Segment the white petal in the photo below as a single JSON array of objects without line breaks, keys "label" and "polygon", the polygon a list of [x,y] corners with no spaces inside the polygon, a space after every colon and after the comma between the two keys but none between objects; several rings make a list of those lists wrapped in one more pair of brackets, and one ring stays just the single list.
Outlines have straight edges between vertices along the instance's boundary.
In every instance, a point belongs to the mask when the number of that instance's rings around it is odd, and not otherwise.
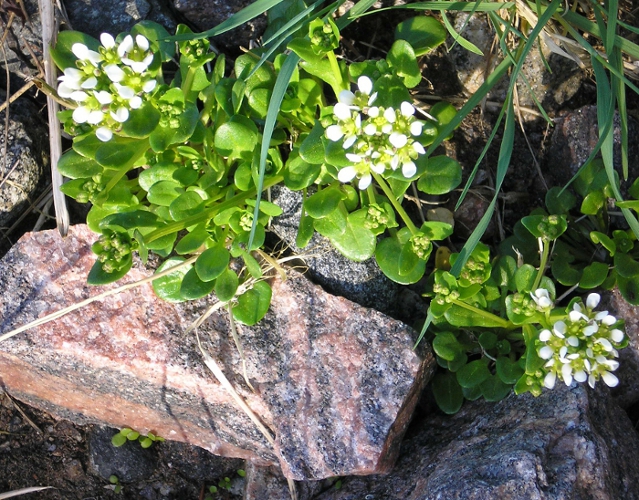
[{"label": "white petal", "polygon": [[406,117],[414,115],[415,111],[415,109],[409,102],[405,101],[403,103],[402,101],[400,108],[402,115]]},{"label": "white petal", "polygon": [[358,184],[358,189],[363,190],[367,189],[370,184],[371,184],[372,178],[370,174],[365,174],[365,175],[361,177]]},{"label": "white petal", "polygon": [[368,124],[364,126],[363,131],[366,135],[371,136],[375,135],[377,131],[377,127],[372,123],[368,123]]},{"label": "white petal", "polygon": [[90,77],[84,81],[81,85],[81,88],[86,89],[94,89],[97,85],[98,82],[96,77]]},{"label": "white petal", "polygon": [[88,49],[85,60],[86,59],[87,59],[96,66],[103,60],[101,55],[97,52]]},{"label": "white petal", "polygon": [[357,136],[353,135],[348,137],[344,139],[343,147],[344,149],[348,149],[356,142],[357,138]]},{"label": "white petal", "polygon": [[370,95],[372,91],[373,87],[373,83],[371,79],[369,77],[365,76],[360,76],[358,79],[358,87],[360,91],[361,92],[365,94]]},{"label": "white petal", "polygon": [[609,326],[613,325],[617,321],[615,317],[611,315],[607,315],[607,316],[603,318],[602,323],[603,324],[607,326]]},{"label": "white petal", "polygon": [[118,54],[121,58],[125,56],[125,54],[132,50],[134,45],[132,36],[131,35],[127,35],[118,47],[117,52]]},{"label": "white petal", "polygon": [[545,346],[540,349],[538,353],[541,358],[546,360],[551,358],[552,357],[554,353],[553,349],[549,346]]},{"label": "white petal", "polygon": [[605,338],[600,338],[595,341],[595,342],[601,344],[605,350],[609,352],[612,351],[613,347],[609,340]]},{"label": "white petal", "polygon": [[566,332],[566,324],[562,321],[556,321],[553,327],[553,331],[556,336],[563,339]]},{"label": "white petal", "polygon": [[143,86],[143,92],[148,93],[152,91],[156,88],[157,82],[157,81],[153,79],[145,82]]},{"label": "white petal", "polygon": [[562,346],[559,351],[559,355],[560,359],[563,363],[567,362],[566,356],[567,354],[567,348],[566,346]]},{"label": "white petal", "polygon": [[576,303],[573,304],[573,310],[581,313],[583,310],[580,304],[576,302]]},{"label": "white petal", "polygon": [[110,80],[115,83],[119,83],[125,77],[125,73],[118,65],[114,64],[110,64],[104,67],[104,71],[107,75]]},{"label": "white petal", "polygon": [[556,375],[554,371],[550,372],[545,376],[544,381],[544,386],[549,389],[553,389],[555,385],[556,379]]},{"label": "white petal", "polygon": [[592,323],[583,328],[583,332],[585,336],[590,336],[597,332],[599,328],[599,327],[596,323]]},{"label": "white petal", "polygon": [[96,130],[96,135],[101,142],[106,142],[110,141],[113,135],[112,131],[109,129],[105,127],[101,127]]},{"label": "white petal", "polygon": [[135,40],[138,47],[145,51],[149,49],[149,42],[147,38],[142,35],[137,35]]},{"label": "white petal", "polygon": [[338,119],[343,121],[351,119],[351,108],[347,105],[343,103],[339,102],[339,103],[335,104],[333,109],[333,113]]},{"label": "white petal", "polygon": [[135,94],[134,90],[132,88],[115,83],[114,86],[115,86],[119,96],[124,99],[131,99]]},{"label": "white petal", "polygon": [[347,183],[351,181],[355,176],[357,172],[356,173],[356,169],[352,166],[348,166],[343,168],[338,172],[338,179],[343,183]]},{"label": "white petal", "polygon": [[600,321],[604,318],[609,315],[608,311],[600,311],[595,314],[594,318],[596,321]]},{"label": "white petal", "polygon": [[378,96],[378,92],[375,92],[369,97],[367,105],[368,104],[370,106],[374,103]]},{"label": "white petal", "polygon": [[571,346],[574,347],[578,347],[579,345],[579,341],[577,337],[573,336],[572,336],[567,339],[567,343]]},{"label": "white petal", "polygon": [[115,45],[115,41],[113,37],[113,36],[108,33],[102,33],[100,36],[100,40],[103,46],[107,49],[111,49],[116,46]]},{"label": "white petal", "polygon": [[575,372],[573,376],[576,381],[582,383],[586,381],[588,376],[587,376],[586,372],[582,370],[579,370]]},{"label": "white petal", "polygon": [[85,45],[80,43],[77,43],[73,44],[71,49],[73,53],[78,59],[83,60],[87,58],[87,55],[89,51],[88,47]]},{"label": "white petal", "polygon": [[84,106],[78,106],[74,111],[72,115],[73,120],[77,123],[82,124],[82,123],[86,123],[88,119],[90,114],[90,110]]},{"label": "white petal", "polygon": [[109,92],[105,91],[96,91],[98,92],[94,92],[94,95],[100,104],[105,105],[109,104],[113,101],[113,97]]},{"label": "white petal", "polygon": [[88,95],[86,92],[77,90],[71,93],[70,98],[78,102],[84,102],[87,98],[88,100]]},{"label": "white petal", "polygon": [[572,383],[572,366],[569,364],[564,364],[562,367],[562,377],[567,386],[570,386]]},{"label": "white petal", "polygon": [[539,335],[539,340],[543,342],[547,342],[551,338],[551,334],[550,330],[546,329],[544,330],[542,330]]},{"label": "white petal", "polygon": [[589,372],[591,371],[591,365],[589,360],[587,359],[584,360],[584,365],[585,369]]},{"label": "white petal", "polygon": [[416,166],[414,162],[410,161],[403,163],[402,168],[402,173],[404,177],[408,179],[409,178],[413,177],[416,173]]},{"label": "white petal", "polygon": [[378,163],[376,164],[371,164],[371,170],[378,174],[382,174],[384,173],[386,169],[386,165],[382,163]]},{"label": "white petal", "polygon": [[362,161],[362,160],[361,156],[355,154],[349,153],[348,153],[345,155],[347,159],[353,163],[358,163]]},{"label": "white petal", "polygon": [[338,125],[331,125],[326,129],[325,134],[328,139],[335,142],[339,140],[343,137],[344,134],[342,130],[342,127]]},{"label": "white petal", "polygon": [[350,106],[354,103],[355,98],[355,94],[349,90],[342,90],[339,95],[338,98],[338,102],[345,105]]},{"label": "white petal", "polygon": [[141,107],[142,103],[142,99],[138,96],[133,96],[129,101],[129,105],[131,109],[137,109]]},{"label": "white petal", "polygon": [[143,61],[147,66],[148,67],[152,62],[154,57],[153,53],[149,53],[143,60]]},{"label": "white petal", "polygon": [[425,154],[426,152],[424,148],[421,144],[421,143],[415,141],[412,145],[414,150],[419,154]]},{"label": "white petal", "polygon": [[588,379],[588,383],[591,388],[594,389],[595,387],[596,380],[594,376],[593,375],[589,375]]},{"label": "white petal", "polygon": [[578,311],[576,309],[569,312],[569,318],[571,322],[577,322],[582,319],[586,320],[587,322],[588,318],[588,317],[583,314],[582,312]]},{"label": "white petal", "polygon": [[618,343],[623,341],[624,336],[624,332],[618,329],[614,329],[610,331],[611,337],[613,341]]},{"label": "white petal", "polygon": [[393,132],[389,137],[389,141],[393,146],[397,148],[401,148],[406,145],[408,139],[406,135],[397,132]]},{"label": "white petal", "polygon": [[68,82],[70,80],[75,80],[79,82],[85,75],[85,73],[76,68],[71,67],[64,69],[64,76],[60,77],[60,79],[63,79]]},{"label": "white petal", "polygon": [[128,109],[124,107],[119,107],[116,112],[110,112],[111,117],[118,122],[122,123],[126,121],[129,117],[129,113]]},{"label": "white petal", "polygon": [[615,360],[606,360],[603,364],[607,365],[610,369],[610,371],[612,371],[616,370],[619,366],[619,362]]},{"label": "white petal", "polygon": [[139,74],[143,73],[148,68],[148,64],[144,61],[139,62],[137,61],[133,61],[130,65],[133,71]]},{"label": "white petal", "polygon": [[377,107],[373,107],[368,109],[368,113],[369,117],[375,118],[379,116],[379,108]]},{"label": "white petal", "polygon": [[387,108],[384,112],[384,116],[386,120],[390,123],[394,123],[396,119],[395,109],[391,108]]},{"label": "white petal", "polygon": [[411,135],[416,136],[417,136],[421,135],[423,128],[423,123],[420,121],[415,121],[411,123],[410,128]]},{"label": "white petal", "polygon": [[601,373],[601,376],[605,384],[610,387],[614,387],[618,385],[619,381],[617,377],[613,374],[609,372],[605,371]]},{"label": "white petal", "polygon": [[589,294],[586,300],[586,306],[591,310],[597,307],[600,301],[600,295],[596,293],[592,293],[590,294]]},{"label": "white petal", "polygon": [[104,114],[102,111],[98,110],[94,110],[92,111],[91,111],[88,117],[87,121],[89,124],[96,125],[100,123],[104,118]]},{"label": "white petal", "polygon": [[67,82],[63,81],[58,87],[57,91],[59,96],[65,98],[70,98],[73,93],[78,90],[77,86],[73,85],[74,86],[70,86]]}]

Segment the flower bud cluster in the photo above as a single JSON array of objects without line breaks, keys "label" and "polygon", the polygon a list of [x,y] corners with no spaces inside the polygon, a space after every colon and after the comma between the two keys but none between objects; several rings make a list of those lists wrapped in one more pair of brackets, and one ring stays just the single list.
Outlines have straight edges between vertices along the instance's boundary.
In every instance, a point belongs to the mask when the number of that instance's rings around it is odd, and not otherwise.
[{"label": "flower bud cluster", "polygon": [[97,259],[102,263],[102,267],[105,272],[110,273],[118,271],[127,264],[133,251],[137,249],[137,242],[133,241],[127,232],[117,232],[106,228],[98,240],[92,247],[93,252],[97,255]]},{"label": "flower bud cluster", "polygon": [[367,211],[365,220],[364,225],[367,229],[375,229],[386,226],[390,222],[390,218],[381,206],[377,204],[372,204],[367,207]]},{"label": "flower bud cluster", "polygon": [[575,381],[580,382],[587,381],[592,389],[600,378],[610,387],[618,385],[618,378],[612,373],[619,365],[617,360],[619,348],[624,340],[624,332],[616,327],[617,319],[606,311],[594,311],[600,301],[600,296],[592,292],[587,298],[585,306],[576,302],[564,320],[554,322],[552,330],[546,329],[541,331],[537,343],[537,350],[540,357],[545,360],[543,384],[548,388],[553,388],[558,377],[569,386]]},{"label": "flower bud cluster", "polygon": [[62,97],[76,102],[77,106],[72,115],[73,120],[79,124],[88,124],[96,127],[96,136],[103,141],[109,141],[113,135],[129,117],[130,110],[140,108],[147,97],[157,86],[157,82],[148,69],[155,55],[149,50],[149,40],[140,34],[134,38],[129,34],[118,44],[110,34],[104,32],[100,38],[102,44],[98,52],[91,50],[84,44],[77,43],[72,46],[72,52],[77,57],[76,66],[67,68],[59,79],[58,94]]},{"label": "flower bud cluster", "polygon": [[420,154],[425,154],[425,150],[418,138],[422,133],[423,123],[414,118],[415,108],[408,102],[402,102],[399,109],[372,106],[378,94],[372,92],[373,84],[370,78],[362,75],[358,80],[358,88],[356,92],[342,91],[338,97],[338,102],[332,110],[337,123],[328,127],[325,133],[328,139],[335,142],[342,141],[343,149],[351,151],[345,155],[352,164],[341,169],[338,174],[338,179],[346,184],[357,177],[359,189],[364,190],[369,186],[372,180],[371,172],[382,174],[389,170],[396,170],[401,167],[403,177],[410,178],[418,172],[415,161]]},{"label": "flower bud cluster", "polygon": [[523,315],[527,317],[531,317],[537,312],[537,308],[535,303],[533,299],[521,293],[514,293],[512,296],[512,312],[519,315]]},{"label": "flower bud cluster", "polygon": [[486,274],[490,272],[490,265],[478,260],[471,256],[469,257],[460,274],[460,278],[469,282],[469,284],[481,284],[486,280],[487,276]]},{"label": "flower bud cluster", "polygon": [[460,294],[458,290],[452,290],[444,285],[436,282],[433,286],[433,290],[436,295],[434,299],[438,304],[443,305],[446,303],[451,303],[459,298]]}]

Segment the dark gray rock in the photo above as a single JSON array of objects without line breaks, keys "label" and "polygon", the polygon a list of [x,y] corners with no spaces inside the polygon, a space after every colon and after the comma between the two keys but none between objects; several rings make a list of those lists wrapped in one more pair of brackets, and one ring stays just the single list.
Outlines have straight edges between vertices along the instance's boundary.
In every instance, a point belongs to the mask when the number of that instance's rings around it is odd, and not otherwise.
[{"label": "dark gray rock", "polygon": [[459,413],[453,416],[429,416],[420,424],[417,433],[404,442],[401,456],[390,475],[345,479],[340,490],[333,489],[318,496],[316,500],[454,500],[538,500],[572,499],[631,500],[639,498],[639,436],[625,413],[615,404],[606,387],[601,386],[595,391],[583,386],[568,388],[562,385],[535,398],[529,394],[518,396],[512,395],[497,404],[481,402],[466,403]]},{"label": "dark gray rock", "polygon": [[[172,0],[174,8],[197,30],[204,31],[212,28],[220,24],[243,8],[253,3],[253,0]],[[237,52],[239,47],[249,48],[251,41],[259,38],[266,27],[266,16],[262,15],[226,33],[220,35],[213,39],[214,43],[223,48]]]},{"label": "dark gray rock", "polygon": [[316,233],[307,247],[301,250],[295,243],[301,214],[302,194],[298,191],[292,191],[282,185],[271,188],[272,201],[280,206],[284,212],[281,216],[274,218],[271,225],[272,230],[297,254],[310,254],[314,256],[303,259],[308,267],[308,277],[331,293],[345,297],[366,307],[370,307],[392,315],[399,286],[384,275],[373,258],[363,262],[354,262],[346,258],[333,248],[328,239]]},{"label": "dark gray rock", "polygon": [[[37,108],[26,98],[20,98],[9,106],[9,121],[7,151],[5,151],[5,122],[6,110],[0,113],[0,227],[8,227],[27,209],[30,203],[41,193],[44,186],[44,166],[47,160],[45,156],[48,146],[47,139],[48,135],[46,126],[40,119]],[[0,89],[0,101],[5,102],[5,92]]]},{"label": "dark gray rock", "polygon": [[149,478],[155,470],[158,463],[156,449],[152,447],[143,449],[137,441],[126,442],[122,447],[115,447],[111,442],[112,438],[119,430],[107,427],[95,427],[89,436],[90,466],[97,475],[108,481],[111,475],[115,475],[120,482],[130,482],[143,480]]},{"label": "dark gray rock", "polygon": [[67,12],[73,28],[98,38],[101,33],[106,32],[116,35],[120,32],[129,31],[133,25],[143,20],[148,20],[156,22],[164,26],[172,34],[177,24],[168,4],[168,0],[113,0],[106,2],[99,0],[66,0],[65,4]]}]

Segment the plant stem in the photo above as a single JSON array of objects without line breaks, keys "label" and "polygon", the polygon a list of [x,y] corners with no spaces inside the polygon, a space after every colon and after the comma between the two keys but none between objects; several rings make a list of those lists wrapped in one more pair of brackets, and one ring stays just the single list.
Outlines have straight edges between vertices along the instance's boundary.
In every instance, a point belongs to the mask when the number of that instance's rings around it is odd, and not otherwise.
[{"label": "plant stem", "polygon": [[341,71],[336,57],[333,51],[329,51],[327,54],[327,57],[331,66],[331,69],[335,76],[336,80],[336,85],[331,85],[335,94],[337,98],[341,91],[345,90],[344,83]]},{"label": "plant stem", "polygon": [[473,312],[475,314],[491,320],[496,323],[500,323],[500,327],[506,329],[512,329],[518,327],[509,321],[489,312],[483,310],[471,305],[457,299],[453,299],[451,302],[456,305]]},{"label": "plant stem", "polygon": [[381,188],[388,199],[393,206],[396,212],[402,219],[410,231],[412,235],[418,234],[418,230],[406,212],[396,198],[392,191],[390,187],[386,182],[382,176],[372,171],[371,173],[373,177]]},{"label": "plant stem", "polygon": [[542,248],[540,259],[540,264],[538,272],[531,291],[535,291],[538,287],[545,272],[546,266],[548,261],[550,246],[550,242],[541,238],[539,238],[540,244]]}]

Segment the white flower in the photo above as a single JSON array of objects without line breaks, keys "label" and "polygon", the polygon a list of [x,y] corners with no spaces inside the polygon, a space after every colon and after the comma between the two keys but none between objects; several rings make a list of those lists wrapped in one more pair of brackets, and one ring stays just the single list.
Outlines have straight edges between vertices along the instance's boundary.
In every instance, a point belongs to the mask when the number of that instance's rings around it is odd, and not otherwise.
[{"label": "white flower", "polygon": [[89,62],[96,66],[103,60],[101,55],[97,52],[90,50],[86,45],[79,43],[73,44],[71,49],[74,55],[80,60],[85,62]]},{"label": "white flower", "polygon": [[112,131],[108,128],[104,127],[99,127],[96,131],[96,135],[101,142],[106,142],[110,141],[113,135]]},{"label": "white flower", "polygon": [[149,42],[147,38],[142,35],[137,35],[135,40],[138,47],[145,51],[149,50]]},{"label": "white flower", "polygon": [[100,36],[100,40],[103,46],[107,49],[111,49],[115,47],[115,40],[111,34],[107,33],[102,33]]},{"label": "white flower", "polygon": [[538,309],[542,311],[550,310],[554,306],[553,302],[550,297],[548,290],[540,288],[530,293],[531,296],[537,305]]},{"label": "white flower", "polygon": [[617,386],[619,381],[617,377],[613,374],[607,371],[602,371],[601,374],[601,378],[603,379],[604,383],[610,387],[614,387]]},{"label": "white flower", "polygon": [[141,107],[142,105],[142,100],[140,96],[133,96],[129,101],[129,106],[133,109],[137,109]]},{"label": "white flower", "polygon": [[407,143],[408,142],[408,138],[403,134],[397,132],[393,132],[389,137],[389,142],[396,148],[400,148],[404,147]]},{"label": "white flower", "polygon": [[596,293],[593,293],[589,294],[586,300],[586,305],[590,310],[594,309],[599,305],[600,299],[600,295]]},{"label": "white flower", "polygon": [[129,115],[129,111],[128,109],[124,107],[119,107],[115,112],[111,111],[110,116],[116,121],[122,123],[126,121],[128,119]]},{"label": "white flower", "polygon": [[412,177],[416,174],[417,170],[415,163],[411,161],[408,161],[403,163],[402,168],[402,174],[404,177],[408,179]]},{"label": "white flower", "polygon": [[415,114],[415,109],[409,102],[405,101],[403,102],[402,102],[400,106],[400,110],[403,116],[407,117],[411,116]]},{"label": "white flower", "polygon": [[155,89],[157,85],[157,81],[154,79],[150,79],[152,80],[149,80],[144,83],[142,88],[145,93],[149,93]]},{"label": "white flower", "polygon": [[127,35],[118,46],[117,51],[118,55],[122,58],[123,57],[134,48],[134,44],[133,39],[131,35]]},{"label": "white flower", "polygon": [[105,73],[112,82],[117,83],[121,82],[126,76],[125,72],[116,64],[108,64],[103,69]]},{"label": "white flower", "polygon": [[356,176],[357,172],[354,166],[349,166],[342,168],[338,173],[338,180],[343,183],[347,183],[353,180]]},{"label": "white flower", "polygon": [[109,104],[113,101],[113,97],[109,92],[105,91],[98,91],[93,93],[95,97],[101,105],[105,105]]},{"label": "white flower", "polygon": [[544,379],[544,386],[548,388],[549,389],[553,389],[555,385],[556,379],[556,372],[552,371],[548,373],[547,374]]}]

